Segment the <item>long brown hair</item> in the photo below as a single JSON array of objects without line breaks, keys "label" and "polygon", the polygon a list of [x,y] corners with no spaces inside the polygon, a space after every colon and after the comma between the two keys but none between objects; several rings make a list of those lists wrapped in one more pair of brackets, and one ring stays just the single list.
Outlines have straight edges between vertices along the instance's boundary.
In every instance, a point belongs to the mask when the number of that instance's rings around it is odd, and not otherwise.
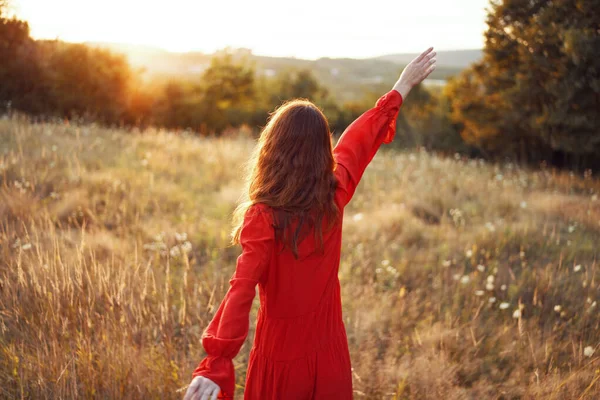
[{"label": "long brown hair", "polygon": [[308,100],[298,99],[285,103],[271,114],[267,124],[262,131],[253,155],[248,165],[247,182],[247,199],[239,204],[234,213],[234,228],[232,234],[232,243],[238,244],[244,216],[249,207],[257,203],[265,204],[273,209],[274,219],[275,237],[298,258],[298,244],[313,227],[317,245],[323,250],[323,220],[327,220],[327,231],[333,226],[340,213],[334,201],[334,195],[337,182],[333,173],[335,165],[332,149],[332,140],[328,122],[322,111]]}]

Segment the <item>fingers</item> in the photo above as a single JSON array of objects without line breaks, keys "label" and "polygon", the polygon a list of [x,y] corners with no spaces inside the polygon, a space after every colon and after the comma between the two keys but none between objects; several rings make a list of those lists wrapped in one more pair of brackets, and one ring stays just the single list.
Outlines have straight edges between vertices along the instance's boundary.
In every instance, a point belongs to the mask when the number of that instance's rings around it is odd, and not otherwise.
[{"label": "fingers", "polygon": [[424,79],[428,77],[435,69],[435,64],[432,64],[426,71],[422,79]]},{"label": "fingers", "polygon": [[416,59],[417,62],[421,62],[433,49],[433,47],[431,47],[429,48],[419,55]]},{"label": "fingers", "polygon": [[197,390],[200,383],[199,379],[194,378],[188,388],[184,397],[184,400],[192,400]]},{"label": "fingers", "polygon": [[210,400],[216,400],[218,399],[218,395],[220,391],[220,388],[217,386],[213,391],[211,397],[210,395]]}]

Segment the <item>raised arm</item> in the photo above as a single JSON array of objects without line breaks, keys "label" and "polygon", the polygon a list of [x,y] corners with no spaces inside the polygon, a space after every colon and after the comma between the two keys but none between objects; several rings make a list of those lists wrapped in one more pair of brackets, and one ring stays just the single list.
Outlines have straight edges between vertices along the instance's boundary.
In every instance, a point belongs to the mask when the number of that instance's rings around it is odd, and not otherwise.
[{"label": "raised arm", "polygon": [[235,383],[234,368],[232,360],[238,353],[248,334],[249,324],[249,314],[255,294],[255,288],[257,284],[265,275],[274,240],[274,232],[269,217],[262,206],[254,205],[246,213],[240,236],[242,253],[237,260],[236,270],[230,281],[230,287],[219,308],[202,336],[202,344],[207,354],[192,374],[193,379],[184,399],[206,398],[201,395],[206,394],[208,399],[217,398],[220,389],[220,398],[233,398]]},{"label": "raised arm", "polygon": [[349,202],[366,168],[375,155],[382,143],[389,143],[393,140],[396,129],[396,121],[400,107],[413,87],[426,78],[435,68],[435,52],[430,47],[407,65],[392,90],[381,97],[373,108],[364,113],[351,124],[344,132],[338,141],[334,149],[334,157],[337,163],[336,172],[340,190],[344,193],[342,201],[344,205]]}]

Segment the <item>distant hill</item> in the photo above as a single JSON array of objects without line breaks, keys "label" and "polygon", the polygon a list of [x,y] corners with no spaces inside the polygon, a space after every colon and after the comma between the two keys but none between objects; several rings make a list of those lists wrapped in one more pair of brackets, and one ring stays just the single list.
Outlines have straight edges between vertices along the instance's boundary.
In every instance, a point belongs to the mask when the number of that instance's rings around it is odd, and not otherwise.
[{"label": "distant hill", "polygon": [[[235,49],[231,51],[235,57],[245,58],[254,63],[258,75],[272,77],[287,69],[310,69],[315,75],[330,91],[334,97],[340,100],[354,100],[360,98],[368,91],[380,92],[392,84],[396,80],[401,69],[399,65],[408,63],[416,55],[410,54],[399,54],[363,59],[339,58],[320,58],[316,60],[309,60],[290,57],[273,57],[256,55],[247,49]],[[175,53],[152,47],[113,43],[87,43],[91,46],[107,48],[113,51],[125,54],[134,68],[144,69],[146,76],[167,78],[175,76],[194,79],[208,67],[210,60],[215,54],[197,52]],[[481,50],[439,51],[438,67],[429,78],[434,81],[440,81],[456,74],[481,55]]]},{"label": "distant hill", "polygon": [[[465,68],[482,58],[482,50],[478,49],[472,49],[470,50],[461,50],[441,51],[437,51],[437,62],[440,67],[445,68]],[[418,53],[405,53],[401,54],[392,54],[376,57],[376,59],[381,60],[389,61],[400,64],[405,64],[411,61],[414,57],[418,56]]]}]

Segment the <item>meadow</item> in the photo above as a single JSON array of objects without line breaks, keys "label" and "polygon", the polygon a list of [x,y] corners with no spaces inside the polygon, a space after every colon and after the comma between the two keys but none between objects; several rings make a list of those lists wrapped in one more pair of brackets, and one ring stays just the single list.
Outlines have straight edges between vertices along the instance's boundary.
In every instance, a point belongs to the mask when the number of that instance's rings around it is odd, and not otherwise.
[{"label": "meadow", "polygon": [[[216,138],[151,129],[139,132],[57,122],[33,124],[22,117],[0,119],[0,398],[58,399],[63,398],[181,399],[195,367],[204,355],[199,339],[226,291],[241,248],[229,245],[230,216],[243,189],[243,167],[255,143],[249,133],[237,130]],[[392,144],[382,149],[372,162],[346,211],[340,272],[344,315],[352,359],[355,399],[591,399],[600,397],[600,292],[600,182],[590,171],[580,174],[543,167],[534,171],[510,163],[496,164],[457,156],[444,158],[422,151],[400,151]],[[239,396],[242,392],[255,318],[252,314],[250,336],[235,361]]]}]

